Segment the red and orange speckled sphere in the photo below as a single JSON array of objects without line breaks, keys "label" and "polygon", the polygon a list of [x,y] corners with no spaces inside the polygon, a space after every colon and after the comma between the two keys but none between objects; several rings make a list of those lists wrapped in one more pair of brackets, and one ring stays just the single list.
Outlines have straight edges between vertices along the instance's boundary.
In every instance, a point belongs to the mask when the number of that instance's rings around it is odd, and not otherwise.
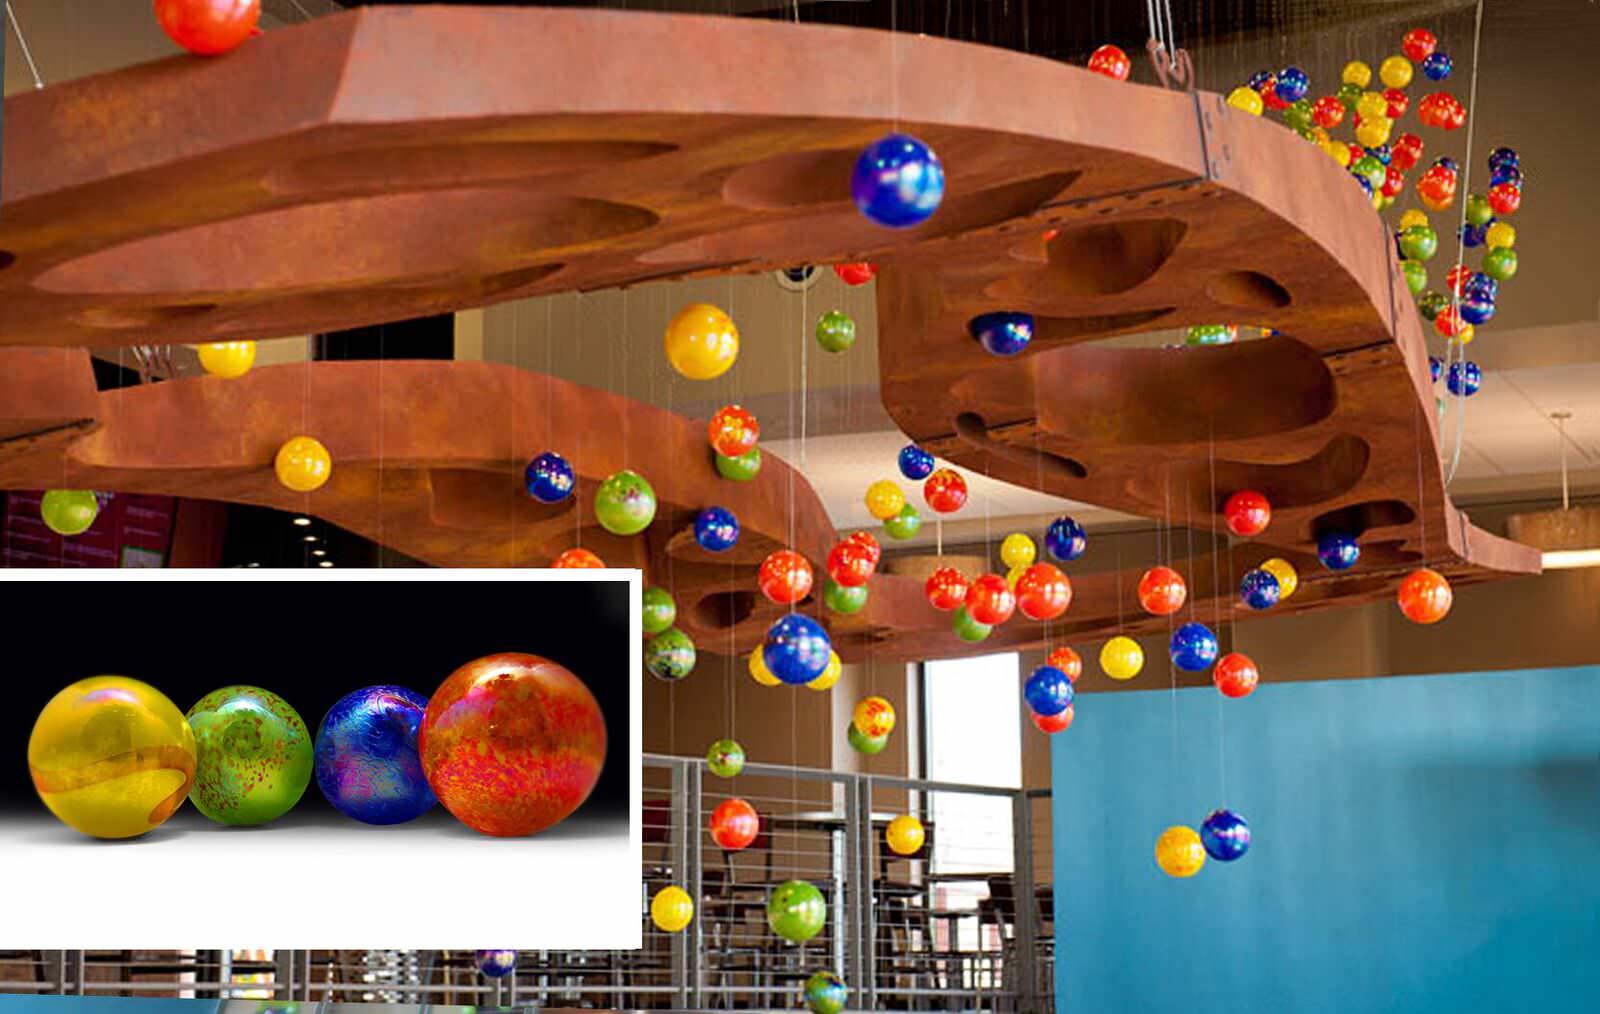
[{"label": "red and orange speckled sphere", "polygon": [[459,668],[445,680],[428,703],[419,734],[419,750],[425,776],[441,803],[463,823],[484,834],[507,837],[530,835],[567,818],[585,801],[599,778],[607,750],[604,718],[592,693],[574,674],[552,661],[530,654],[504,653],[482,657]]}]

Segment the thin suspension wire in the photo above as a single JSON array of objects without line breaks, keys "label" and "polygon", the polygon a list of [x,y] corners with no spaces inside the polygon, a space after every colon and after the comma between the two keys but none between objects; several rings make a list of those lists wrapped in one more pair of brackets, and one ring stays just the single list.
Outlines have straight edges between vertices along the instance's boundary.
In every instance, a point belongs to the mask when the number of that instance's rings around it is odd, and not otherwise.
[{"label": "thin suspension wire", "polygon": [[18,41],[20,49],[33,79],[35,90],[43,89],[45,86],[10,0],[6,0],[6,10],[8,18]]},{"label": "thin suspension wire", "polygon": [[[1473,41],[1473,64],[1469,87],[1465,164],[1463,168],[1462,190],[1470,194],[1472,159],[1477,107],[1476,100],[1480,66],[1480,50],[1484,0],[1479,0],[1476,6]],[[1452,348],[1447,348],[1447,360],[1453,359],[1452,352],[1459,354],[1460,372],[1464,382],[1459,386],[1461,393],[1455,396],[1458,417],[1451,460],[1444,479],[1443,487],[1447,492],[1458,471],[1461,458],[1466,420],[1465,368],[1466,358],[1464,342],[1451,342]],[[1458,280],[1465,255],[1466,202],[1463,200],[1460,215],[1456,264]],[[1450,285],[1453,315],[1459,319],[1461,292],[1461,285]]]}]

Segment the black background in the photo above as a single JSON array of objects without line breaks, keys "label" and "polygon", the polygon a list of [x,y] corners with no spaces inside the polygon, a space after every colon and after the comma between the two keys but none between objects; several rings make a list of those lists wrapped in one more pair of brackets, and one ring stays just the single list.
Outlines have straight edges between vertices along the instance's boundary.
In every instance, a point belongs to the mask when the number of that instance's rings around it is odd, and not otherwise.
[{"label": "black background", "polygon": [[[628,756],[630,664],[629,595],[626,581],[568,582],[388,579],[329,581],[308,575],[291,581],[145,580],[96,581],[76,574],[71,581],[0,579],[0,631],[4,631],[3,705],[0,709],[0,808],[45,813],[32,787],[27,765],[27,743],[34,721],[51,697],[77,679],[104,674],[128,675],[155,686],[185,712],[204,694],[230,684],[254,684],[281,695],[296,709],[313,735],[327,709],[347,692],[375,684],[398,684],[429,696],[457,667],[495,652],[524,652],[543,656],[568,668],[590,688],[606,717],[609,750],[600,781],[579,814],[611,816],[625,813],[630,779]],[[334,813],[313,782],[295,809]]]}]

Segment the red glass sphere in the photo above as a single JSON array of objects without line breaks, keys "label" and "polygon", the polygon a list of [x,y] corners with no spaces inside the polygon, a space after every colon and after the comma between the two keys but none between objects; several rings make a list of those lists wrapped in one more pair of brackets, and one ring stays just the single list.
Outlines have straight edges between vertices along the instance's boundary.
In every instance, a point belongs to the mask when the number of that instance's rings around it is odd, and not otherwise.
[{"label": "red glass sphere", "polygon": [[968,615],[977,622],[989,625],[1001,624],[1010,618],[1016,607],[1016,596],[1002,575],[984,574],[974,580],[968,590],[965,605]]},{"label": "red glass sphere", "polygon": [[827,572],[837,584],[846,587],[858,587],[865,584],[875,570],[871,551],[857,542],[847,540],[838,543],[830,550],[826,563]]},{"label": "red glass sphere", "polygon": [[764,596],[774,603],[785,605],[801,602],[810,592],[813,584],[813,572],[810,564],[800,553],[785,549],[776,551],[768,555],[758,570],[758,585]]},{"label": "red glass sphere", "polygon": [[1404,173],[1391,163],[1386,169],[1385,180],[1381,188],[1381,193],[1387,197],[1396,197],[1403,191],[1404,183]]},{"label": "red glass sphere", "polygon": [[1127,81],[1131,68],[1131,62],[1126,53],[1115,45],[1105,44],[1096,49],[1088,61],[1088,69],[1120,81]]},{"label": "red glass sphere", "polygon": [[1178,611],[1185,602],[1187,593],[1185,581],[1176,570],[1165,566],[1155,566],[1145,572],[1138,585],[1138,596],[1142,609],[1154,615],[1170,615]]},{"label": "red glass sphere", "polygon": [[871,281],[875,277],[876,271],[875,265],[869,262],[854,262],[833,265],[834,273],[848,286],[859,286]]},{"label": "red glass sphere", "polygon": [[1442,575],[1428,568],[1419,568],[1408,574],[1401,583],[1397,592],[1397,602],[1401,611],[1411,622],[1419,624],[1431,624],[1443,619],[1448,613],[1453,602],[1453,592],[1447,579]]},{"label": "red glass sphere", "polygon": [[1072,600],[1072,587],[1066,574],[1053,564],[1044,562],[1030,565],[1018,579],[1015,589],[1016,606],[1027,618],[1038,621],[1054,620],[1066,612]]},{"label": "red glass sphere", "polygon": [[1402,41],[1402,50],[1407,59],[1414,63],[1420,63],[1433,53],[1437,44],[1437,39],[1433,33],[1423,28],[1414,28],[1406,33]]},{"label": "red glass sphere", "polygon": [[1047,657],[1045,664],[1059,670],[1068,676],[1070,682],[1076,683],[1082,673],[1083,665],[1082,659],[1075,650],[1068,646],[1061,646],[1051,651]]},{"label": "red glass sphere", "polygon": [[874,569],[881,560],[881,546],[876,538],[869,532],[862,530],[853,533],[847,537],[847,541],[860,545],[869,555]]},{"label": "red glass sphere", "polygon": [[1329,130],[1336,128],[1343,120],[1346,113],[1345,105],[1337,98],[1333,96],[1324,96],[1317,99],[1312,108],[1312,118],[1317,125]]},{"label": "red glass sphere", "polygon": [[1065,730],[1072,724],[1075,710],[1074,706],[1069,705],[1065,710],[1055,715],[1043,715],[1030,711],[1030,715],[1035,726],[1042,732],[1052,734]]},{"label": "red glass sphere", "polygon": [[756,447],[759,436],[759,425],[755,415],[738,405],[728,405],[719,409],[712,417],[708,426],[708,435],[711,446],[717,453],[730,458],[742,457]]},{"label": "red glass sphere", "polygon": [[925,501],[932,510],[939,513],[952,513],[959,510],[966,503],[968,496],[968,489],[966,481],[959,473],[949,468],[939,468],[925,481],[923,490]]},{"label": "red glass sphere", "polygon": [[1223,513],[1226,525],[1233,534],[1243,538],[1252,537],[1259,534],[1268,527],[1271,517],[1270,503],[1262,493],[1251,490],[1234,492],[1225,503]]},{"label": "red glass sphere", "polygon": [[1389,88],[1382,93],[1388,104],[1388,117],[1391,121],[1396,120],[1403,116],[1409,108],[1409,95],[1401,88]]},{"label": "red glass sphere", "polygon": [[196,55],[217,55],[228,52],[259,31],[260,0],[154,0],[154,11],[161,28],[176,44]]},{"label": "red glass sphere", "polygon": [[1421,138],[1411,133],[1403,133],[1391,145],[1391,165],[1396,166],[1404,172],[1414,167],[1420,160],[1424,152],[1425,147]]},{"label": "red glass sphere", "polygon": [[1451,338],[1459,336],[1468,325],[1456,306],[1448,306],[1435,317],[1435,329],[1442,337]]},{"label": "red glass sphere", "polygon": [[952,567],[941,567],[932,572],[925,583],[925,593],[930,603],[937,609],[945,611],[953,610],[964,604],[969,590],[969,582],[959,571]]},{"label": "red glass sphere", "polygon": [[759,815],[752,805],[740,798],[730,798],[719,804],[714,810],[710,819],[710,834],[718,846],[726,851],[738,851],[750,845],[759,833]]},{"label": "red glass sphere", "polygon": [[1247,696],[1254,690],[1259,680],[1259,673],[1255,664],[1249,657],[1241,653],[1234,652],[1225,655],[1216,662],[1213,671],[1213,681],[1218,690],[1227,697],[1236,698]]},{"label": "red glass sphere", "polygon": [[1463,264],[1452,267],[1446,274],[1446,288],[1457,296],[1463,294],[1466,282],[1473,276],[1474,270],[1468,265]]},{"label": "red glass sphere", "polygon": [[597,555],[587,549],[579,548],[572,548],[561,553],[550,565],[552,569],[602,569],[606,566]]},{"label": "red glass sphere", "polygon": [[1513,214],[1519,209],[1521,200],[1521,189],[1517,184],[1509,182],[1502,182],[1491,187],[1487,195],[1490,206],[1498,216],[1508,216]]}]

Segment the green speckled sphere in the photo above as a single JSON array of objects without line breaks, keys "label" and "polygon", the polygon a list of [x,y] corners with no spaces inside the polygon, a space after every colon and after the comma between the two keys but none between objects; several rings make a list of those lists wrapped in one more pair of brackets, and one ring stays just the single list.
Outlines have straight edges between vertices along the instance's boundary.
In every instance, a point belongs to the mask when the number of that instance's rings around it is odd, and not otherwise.
[{"label": "green speckled sphere", "polygon": [[719,777],[730,778],[739,774],[744,768],[746,761],[745,751],[737,741],[725,738],[713,742],[708,750],[706,759],[709,770]]},{"label": "green speckled sphere", "polygon": [[1405,259],[1400,263],[1410,293],[1414,296],[1423,291],[1426,287],[1428,279],[1426,266],[1418,260]]},{"label": "green speckled sphere", "polygon": [[197,767],[189,798],[203,815],[221,824],[248,826],[266,824],[294,808],[308,785],[314,769],[313,741],[303,720],[287,702],[270,691],[251,686],[235,685],[216,690],[200,699],[186,714],[196,739]]},{"label": "green speckled sphere", "polygon": [[848,998],[848,988],[840,977],[834,973],[826,971],[818,971],[807,979],[804,989],[804,997],[806,1005],[814,1014],[842,1014]]},{"label": "green speckled sphere", "polygon": [[790,880],[776,886],[769,900],[767,912],[769,925],[775,934],[791,942],[800,943],[815,937],[825,925],[827,916],[827,904],[820,890],[808,881]]},{"label": "green speckled sphere", "polygon": [[653,635],[661,633],[673,625],[676,618],[676,605],[672,595],[664,588],[653,586],[644,589],[642,593],[642,626],[645,633]]},{"label": "green speckled sphere", "polygon": [[753,480],[760,473],[762,458],[760,447],[755,447],[745,454],[735,457],[730,457],[719,454],[715,454],[715,465],[718,472],[723,478],[733,481],[746,482]]},{"label": "green speckled sphere", "polygon": [[830,577],[824,580],[823,601],[828,608],[835,612],[847,615],[858,613],[864,607],[868,599],[868,589],[866,585],[851,587],[840,585]]},{"label": "green speckled sphere", "polygon": [[1485,273],[1497,281],[1504,281],[1510,279],[1517,271],[1517,255],[1514,249],[1507,247],[1498,247],[1489,250],[1484,256],[1482,266]]},{"label": "green speckled sphere", "polygon": [[651,638],[645,647],[645,665],[652,675],[667,681],[681,680],[689,675],[695,666],[697,654],[695,646],[687,634],[674,626]]},{"label": "green speckled sphere", "polygon": [[892,538],[899,540],[905,540],[914,537],[920,529],[922,521],[916,507],[907,502],[897,514],[885,520],[884,525],[886,533]]},{"label": "green speckled sphere", "polygon": [[1415,300],[1418,311],[1425,320],[1431,324],[1444,309],[1448,308],[1451,304],[1450,298],[1435,290],[1428,290],[1417,295]]},{"label": "green speckled sphere", "polygon": [[609,476],[597,489],[594,496],[594,512],[599,523],[608,531],[618,535],[629,536],[642,532],[654,519],[657,507],[657,501],[652,487],[643,476],[628,468]]},{"label": "green speckled sphere", "polygon": [[846,351],[852,346],[856,338],[856,325],[852,318],[840,311],[829,311],[820,317],[816,326],[816,339],[824,350],[835,353]]}]

